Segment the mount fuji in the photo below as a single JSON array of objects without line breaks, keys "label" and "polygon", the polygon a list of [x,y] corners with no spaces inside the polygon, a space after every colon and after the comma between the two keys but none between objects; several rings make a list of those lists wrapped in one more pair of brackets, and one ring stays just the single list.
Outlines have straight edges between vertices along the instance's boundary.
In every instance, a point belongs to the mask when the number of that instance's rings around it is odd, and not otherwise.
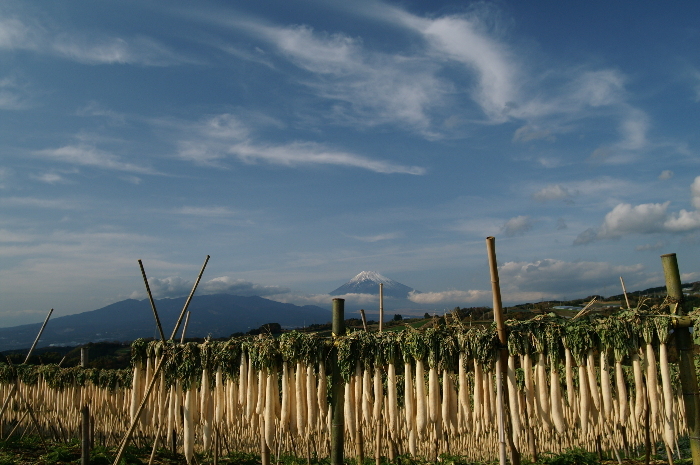
[{"label": "mount fuji", "polygon": [[420,292],[410,287],[393,280],[373,271],[363,271],[347,282],[330,293],[330,295],[361,294],[370,294],[379,295],[379,284],[383,283],[383,293],[385,297],[391,297],[399,299],[407,299],[410,292]]}]

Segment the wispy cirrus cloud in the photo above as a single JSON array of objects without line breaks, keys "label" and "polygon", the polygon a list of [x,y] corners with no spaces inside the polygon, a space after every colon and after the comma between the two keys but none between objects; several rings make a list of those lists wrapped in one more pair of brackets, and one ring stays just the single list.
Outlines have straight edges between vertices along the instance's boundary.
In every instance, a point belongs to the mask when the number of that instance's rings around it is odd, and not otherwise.
[{"label": "wispy cirrus cloud", "polygon": [[128,162],[121,161],[116,155],[99,149],[91,145],[82,144],[68,145],[54,149],[46,149],[33,152],[34,155],[40,157],[51,160],[82,166],[88,166],[102,169],[111,170],[123,171],[144,174],[159,174],[151,168]]},{"label": "wispy cirrus cloud", "polygon": [[331,165],[358,168],[384,174],[403,174],[422,175],[426,172],[425,168],[394,163],[389,161],[373,159],[362,155],[335,149],[321,143],[296,141],[283,144],[269,144],[255,140],[252,130],[234,115],[226,114],[215,116],[201,123],[196,124],[189,128],[190,138],[178,141],[178,154],[180,158],[204,165],[225,168],[224,160],[233,156],[242,162],[252,164],[260,162],[293,167],[307,165]]},{"label": "wispy cirrus cloud", "polygon": [[0,19],[0,49],[11,50],[29,50],[39,53],[51,55],[86,64],[134,64],[146,66],[167,66],[185,63],[195,63],[196,60],[177,53],[155,40],[146,36],[116,37],[103,34],[78,31],[57,30],[48,24],[41,24],[38,20],[23,18],[16,15]]},{"label": "wispy cirrus cloud", "polygon": [[372,243],[382,241],[395,239],[401,236],[399,233],[384,233],[386,234],[381,234],[366,236],[348,236],[360,241]]}]

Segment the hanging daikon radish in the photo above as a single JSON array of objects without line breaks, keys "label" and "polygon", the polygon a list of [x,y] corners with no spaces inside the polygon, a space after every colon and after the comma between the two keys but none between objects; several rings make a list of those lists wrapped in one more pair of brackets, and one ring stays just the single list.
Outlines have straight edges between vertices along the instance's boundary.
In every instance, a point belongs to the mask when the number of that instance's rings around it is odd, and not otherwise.
[{"label": "hanging daikon radish", "polygon": [[289,364],[287,360],[283,361],[282,380],[282,400],[281,409],[280,426],[282,431],[285,432],[289,429],[290,412],[290,408],[289,369]]},{"label": "hanging daikon radish", "polygon": [[552,417],[552,421],[556,430],[560,435],[565,433],[567,427],[565,417],[564,419],[561,391],[560,377],[553,357],[551,358],[550,373],[550,389]]},{"label": "hanging daikon radish", "polygon": [[362,408],[363,386],[363,377],[361,365],[359,358],[356,363],[354,377],[353,381],[354,393],[354,398],[355,404],[354,409],[357,432],[361,432],[362,428]]},{"label": "hanging daikon radish", "polygon": [[387,373],[387,407],[389,431],[392,437],[396,437],[398,433],[398,412],[397,385],[395,365],[392,359],[389,362]]},{"label": "hanging daikon radish", "polygon": [[245,386],[246,392],[246,417],[250,420],[256,410],[258,393],[257,392],[257,376],[256,369],[254,368],[249,354],[248,358],[247,369],[247,381]]},{"label": "hanging daikon radish", "polygon": [[[520,409],[518,404],[519,398],[519,394],[516,381],[515,366],[515,359],[513,354],[511,351],[508,358],[507,375],[507,383],[509,407],[510,415],[511,419],[512,433],[514,443],[518,444],[521,432],[520,417],[519,413]],[[466,376],[463,377],[466,383]]]},{"label": "hanging daikon radish", "polygon": [[215,397],[214,395],[215,403],[215,421],[217,425],[220,425],[223,419],[225,411],[226,405],[226,401],[224,385],[223,378],[223,371],[220,365],[217,369],[215,376]]},{"label": "hanging daikon radish", "polygon": [[596,373],[595,366],[595,358],[593,348],[589,348],[587,355],[587,361],[586,365],[587,369],[590,396],[596,411],[600,411],[600,398]]},{"label": "hanging daikon radish", "polygon": [[[530,353],[526,351],[523,355],[522,362],[522,366],[524,373],[525,395],[526,399],[527,411],[534,420],[536,410],[535,405],[535,398],[532,361]],[[476,406],[476,400],[475,402],[475,408]]]},{"label": "hanging daikon radish", "polygon": [[585,436],[588,432],[588,428],[590,407],[590,395],[588,391],[589,385],[587,371],[583,363],[579,363],[578,369],[579,379],[579,400],[580,404],[579,409],[579,416],[582,434]]},{"label": "hanging daikon radish", "polygon": [[674,395],[671,383],[670,367],[669,367],[667,346],[670,330],[670,320],[666,317],[661,316],[654,319],[660,344],[659,347],[659,365],[662,382],[664,405],[664,440],[669,448],[672,450],[675,442],[674,415]]},{"label": "hanging daikon radish", "polygon": [[566,344],[566,338],[564,338],[563,343],[565,347],[565,374],[567,394],[567,403],[571,412],[573,419],[577,418],[578,409],[577,409],[573,378],[573,356],[570,349]]},{"label": "hanging daikon radish", "polygon": [[290,372],[288,381],[289,397],[289,426],[290,432],[294,435],[302,433],[297,430],[297,419],[298,411],[296,403],[297,396],[296,393],[296,379],[294,373]]},{"label": "hanging daikon radish", "polygon": [[459,400],[459,430],[461,434],[471,430],[471,411],[469,403],[469,389],[466,372],[466,356],[463,351],[459,353],[459,392],[458,396]]},{"label": "hanging daikon radish", "polygon": [[240,405],[243,412],[247,412],[247,381],[248,377],[246,356],[245,352],[241,352],[240,356],[239,375],[238,402]]},{"label": "hanging daikon radish", "polygon": [[374,403],[373,410],[373,417],[374,421],[380,421],[383,403],[383,396],[384,398],[383,390],[381,373],[379,365],[375,365],[374,371],[373,382]]},{"label": "hanging daikon radish", "polygon": [[483,397],[484,399],[483,390],[483,372],[481,366],[475,358],[474,361],[474,391],[473,395],[474,405],[474,425],[475,433],[477,436],[481,434],[483,426],[483,416],[484,404]]},{"label": "hanging daikon radish", "polygon": [[608,352],[605,348],[601,348],[600,353],[600,375],[601,393],[604,416],[604,421],[611,421],[613,408],[612,405],[612,396],[610,378],[607,359]]},{"label": "hanging daikon radish", "polygon": [[550,406],[545,363],[545,356],[544,351],[540,351],[538,357],[535,369],[536,377],[536,384],[538,413],[545,431],[551,430],[552,426],[552,421],[550,417],[551,406]]},{"label": "hanging daikon radish", "polygon": [[304,434],[305,432],[307,422],[306,393],[305,370],[301,361],[297,361],[295,383],[296,389],[295,396],[297,428],[298,434]]},{"label": "hanging daikon radish", "polygon": [[363,375],[362,386],[363,394],[361,402],[362,402],[362,416],[364,420],[367,424],[370,424],[372,417],[372,378],[369,367],[365,367],[363,371]]},{"label": "hanging daikon radish", "polygon": [[196,401],[196,394],[193,382],[191,386],[185,393],[185,401],[183,407],[183,451],[188,464],[192,463],[192,459],[194,450],[194,432],[195,428],[192,417],[192,410]]},{"label": "hanging daikon radish", "polygon": [[424,367],[423,360],[417,358],[416,363],[415,385],[416,393],[416,427],[419,438],[423,439],[426,435],[428,419],[427,404],[426,399],[424,375]]},{"label": "hanging daikon radish", "polygon": [[442,374],[442,391],[443,391],[441,407],[441,416],[444,430],[448,432],[451,430],[450,421],[450,411],[451,403],[449,385],[450,380],[449,377],[449,372],[445,369],[443,369]]},{"label": "hanging daikon radish", "polygon": [[450,434],[454,437],[459,434],[458,419],[459,404],[457,391],[454,382],[452,375],[449,375],[449,380],[450,404],[449,410],[450,422]]},{"label": "hanging daikon radish", "polygon": [[226,385],[226,391],[227,403],[225,415],[227,425],[232,426],[236,417],[237,413],[237,403],[238,395],[236,387],[237,385],[229,374],[227,378]]},{"label": "hanging daikon radish", "polygon": [[314,367],[310,362],[307,366],[306,377],[306,392],[307,414],[308,427],[310,431],[314,431],[317,427],[318,417],[318,403],[316,397],[317,393],[316,378],[314,371]]},{"label": "hanging daikon radish", "polygon": [[266,392],[265,393],[265,404],[263,417],[264,423],[264,435],[266,444],[270,450],[274,450],[275,426],[275,402],[277,398],[277,394],[276,390],[277,386],[276,371],[276,367],[272,366],[269,370],[265,367],[264,371],[266,372],[265,383]]},{"label": "hanging daikon radish", "polygon": [[404,405],[405,421],[407,433],[409,433],[415,430],[415,395],[413,385],[412,366],[409,360],[406,358],[404,365]]},{"label": "hanging daikon radish", "polygon": [[428,392],[428,399],[429,397],[428,406],[429,418],[431,423],[435,423],[438,421],[440,408],[440,399],[439,384],[436,366],[431,366],[429,369]]},{"label": "hanging daikon radish", "polygon": [[[205,377],[203,373],[202,386],[200,392],[203,402],[200,403],[200,411],[202,419],[202,431],[203,449],[208,452],[211,448],[212,444],[215,415],[214,412],[214,405],[209,378],[208,370],[202,370],[207,372]],[[207,380],[205,388],[205,379]]]},{"label": "hanging daikon radish", "polygon": [[344,384],[344,407],[345,427],[349,434],[351,441],[356,442],[357,438],[357,429],[355,409],[354,377],[351,376],[349,381]]},{"label": "hanging daikon radish", "polygon": [[[321,417],[325,416],[327,409],[328,405],[327,398],[327,377],[325,367],[325,363],[323,359],[321,359],[318,366],[319,374],[317,395],[317,399],[319,411],[319,416]],[[323,418],[320,419],[323,421]]]},{"label": "hanging daikon radish", "polygon": [[141,389],[141,380],[143,368],[143,364],[139,359],[134,365],[132,383],[131,398],[130,417],[130,421],[133,423],[135,419],[141,399],[140,395]]},{"label": "hanging daikon radish", "polygon": [[650,416],[650,424],[655,425],[658,420],[658,416],[660,400],[658,394],[658,377],[655,353],[652,345],[653,341],[654,327],[652,322],[647,321],[642,324],[642,333],[646,346],[646,367],[647,365],[646,380],[647,394],[649,398]]},{"label": "hanging daikon radish", "polygon": [[640,359],[638,350],[632,350],[631,358],[634,376],[635,390],[635,400],[634,415],[638,423],[641,422],[644,414],[646,401],[645,396],[645,390]]},{"label": "hanging daikon radish", "polygon": [[268,372],[267,367],[263,367],[262,369],[258,370],[258,381],[257,386],[258,386],[256,407],[255,414],[261,416],[264,414],[265,405],[264,401],[266,392],[267,376]]}]

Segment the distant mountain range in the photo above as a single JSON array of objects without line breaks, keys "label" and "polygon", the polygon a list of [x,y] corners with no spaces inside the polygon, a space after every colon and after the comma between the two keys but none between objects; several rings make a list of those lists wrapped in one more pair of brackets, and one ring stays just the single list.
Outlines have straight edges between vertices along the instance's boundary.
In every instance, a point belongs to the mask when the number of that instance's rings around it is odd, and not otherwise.
[{"label": "distant mountain range", "polygon": [[[195,337],[227,337],[236,332],[246,332],[267,323],[279,323],[284,327],[299,327],[315,323],[326,323],[331,321],[331,311],[314,305],[299,306],[277,302],[260,297],[247,297],[224,294],[195,296],[190,303],[191,316],[186,336]],[[100,309],[77,314],[53,318],[48,323],[38,346],[59,345],[77,346],[89,342],[112,341],[131,341],[138,338],[159,337],[149,301],[128,299]],[[0,351],[30,347],[42,325],[38,323],[0,329]],[[186,300],[182,298],[156,300],[156,305],[166,338],[169,338]]]},{"label": "distant mountain range", "polygon": [[407,299],[410,292],[419,292],[414,289],[384,276],[374,271],[363,271],[347,282],[330,293],[330,295],[361,294],[368,294],[379,295],[379,284],[383,283],[383,295],[386,297],[391,297],[399,299]]}]

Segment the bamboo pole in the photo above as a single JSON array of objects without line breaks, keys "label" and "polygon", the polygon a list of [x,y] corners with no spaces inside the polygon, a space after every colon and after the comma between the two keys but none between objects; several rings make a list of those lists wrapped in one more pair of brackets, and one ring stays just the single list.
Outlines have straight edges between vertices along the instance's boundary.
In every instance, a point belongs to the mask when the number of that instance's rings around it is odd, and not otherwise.
[{"label": "bamboo pole", "polygon": [[623,278],[624,277],[620,276],[620,280],[623,292],[627,307],[627,309],[630,309],[630,305],[626,289]]},{"label": "bamboo pole", "polygon": [[191,312],[188,311],[185,319],[185,323],[184,324],[180,342],[182,344],[184,344],[186,332],[188,327]]},{"label": "bamboo pole", "polygon": [[[332,411],[331,438],[331,465],[343,465],[344,461],[344,384],[340,373],[336,351],[332,366],[332,398],[331,407]],[[333,306],[332,333],[334,338],[345,334],[344,315],[344,299],[333,298]]]},{"label": "bamboo pole", "polygon": [[174,339],[179,328],[186,311],[187,311],[189,305],[203,274],[210,257],[211,256],[207,255],[203,265],[190,293],[176,323],[170,338],[172,340]]},{"label": "bamboo pole", "polygon": [[507,426],[506,406],[508,401],[508,390],[503,388],[503,383],[506,378],[507,362],[508,358],[507,339],[502,312],[503,313],[495,249],[495,237],[489,236],[486,240],[487,252],[489,260],[489,264],[493,297],[493,305],[494,319],[496,324],[500,347],[497,362],[497,391],[499,439],[499,459],[500,465],[506,465],[506,439],[507,439],[513,465],[520,465],[520,454],[513,441],[512,432]]},{"label": "bamboo pole", "polygon": [[[679,355],[679,370],[686,413],[686,418],[693,462],[693,465],[700,465],[700,396],[694,363],[693,346],[689,330],[683,327],[678,327],[674,330],[676,343]],[[682,291],[679,271],[676,254],[661,255],[662,264],[664,271],[668,296],[671,300],[673,314],[680,316],[686,315],[685,301]]]},{"label": "bamboo pole", "polygon": [[366,332],[368,332],[366,316],[363,308],[362,310],[361,308],[360,312],[364,330]]},{"label": "bamboo pole", "polygon": [[144,282],[148,295],[150,303],[152,308],[159,333],[162,341],[165,341],[165,337],[156,307],[150,288],[144,268],[141,259],[138,260]]}]

